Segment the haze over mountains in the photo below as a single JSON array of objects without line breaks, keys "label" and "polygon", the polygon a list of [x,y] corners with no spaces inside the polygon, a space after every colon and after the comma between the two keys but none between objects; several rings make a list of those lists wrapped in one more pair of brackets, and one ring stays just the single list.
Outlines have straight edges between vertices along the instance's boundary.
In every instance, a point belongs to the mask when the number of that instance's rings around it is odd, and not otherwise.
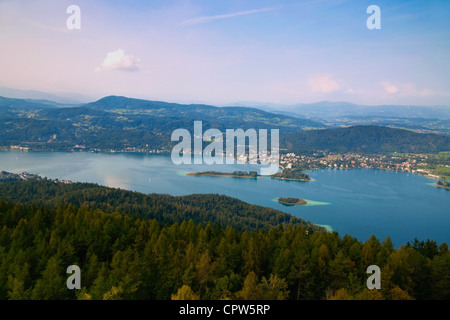
[{"label": "haze over mountains", "polygon": [[[272,103],[246,101],[248,102],[239,102],[222,105],[227,107],[231,106],[255,108],[273,113],[279,113],[298,117],[309,118],[316,118],[326,120],[331,120],[344,117],[363,117],[406,118],[430,118],[442,120],[450,120],[450,106],[426,106],[404,105],[361,105],[343,101],[341,102],[322,101],[314,103],[300,103],[291,105]],[[43,102],[56,103],[62,105],[74,105],[78,106],[90,103],[96,99],[92,97],[76,93],[48,93],[35,90],[24,90],[0,87],[0,97],[5,97],[28,100],[38,100]],[[203,103],[195,103],[195,105],[210,105]],[[148,102],[150,100],[134,99]],[[188,103],[177,103],[180,105],[185,105]]]},{"label": "haze over mountains", "polygon": [[42,100],[53,101],[62,104],[82,104],[94,100],[92,97],[80,94],[67,92],[51,93],[43,92],[35,90],[24,90],[16,89],[5,87],[0,87],[0,96],[14,98],[19,99],[23,99]]},{"label": "haze over mountains", "polygon": [[[249,107],[219,107],[201,104],[182,104],[114,96],[108,96],[94,102],[73,105],[46,100],[18,99],[0,97],[0,147],[7,148],[14,145],[40,150],[72,150],[80,146],[84,149],[107,150],[118,151],[132,149],[139,150],[148,149],[168,151],[173,146],[170,137],[174,129],[185,128],[192,131],[194,121],[203,120],[203,129],[216,128],[223,132],[227,129],[280,129],[281,145],[285,151],[310,152],[317,150],[324,150],[336,152],[370,152],[374,153],[395,152],[437,152],[450,150],[450,108],[436,107],[383,106],[379,107],[359,106],[347,103],[332,103],[328,102],[292,106],[289,112],[281,110],[271,112]],[[406,127],[409,131],[399,129]]]},{"label": "haze over mountains", "polygon": [[267,107],[263,107],[264,110],[286,114],[297,115],[301,115],[309,117],[321,118],[327,120],[331,120],[336,118],[352,116],[357,117],[362,117],[413,118],[431,118],[450,119],[450,107],[446,106],[417,106],[395,105],[377,105],[373,106],[365,105],[360,105],[347,102],[339,102],[321,101],[321,102],[306,104],[301,103],[293,105],[272,105]]}]

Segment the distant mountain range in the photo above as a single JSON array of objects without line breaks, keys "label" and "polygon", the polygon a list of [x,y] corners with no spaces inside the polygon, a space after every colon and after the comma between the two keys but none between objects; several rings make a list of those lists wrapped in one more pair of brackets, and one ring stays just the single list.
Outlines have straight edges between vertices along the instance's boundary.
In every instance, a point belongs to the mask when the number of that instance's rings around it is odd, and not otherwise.
[{"label": "distant mountain range", "polygon": [[450,106],[417,106],[387,105],[371,106],[354,104],[346,102],[335,102],[324,101],[320,102],[307,104],[283,105],[258,103],[247,102],[236,105],[245,105],[256,107],[269,112],[303,118],[306,118],[326,124],[330,127],[365,125],[376,125],[410,129],[425,133],[431,133],[450,134]]},{"label": "distant mountain range", "polygon": [[[266,111],[272,113],[278,113],[286,115],[309,119],[314,118],[329,121],[333,121],[338,118],[355,117],[407,118],[450,120],[450,106],[415,106],[393,105],[379,105],[373,106],[356,104],[347,102],[338,102],[322,101],[314,103],[282,104],[259,102],[246,101],[233,103],[225,106],[232,106],[252,108]],[[0,87],[0,96],[31,101],[36,100],[46,103],[55,103],[65,105],[75,105],[79,106],[90,102],[95,99],[90,96],[68,92],[48,93],[35,90],[22,90],[4,87]]]},{"label": "distant mountain range", "polygon": [[14,109],[31,110],[54,108],[62,108],[72,106],[70,105],[63,104],[48,100],[40,100],[24,99],[8,98],[0,96],[0,110],[10,110]]},{"label": "distant mountain range", "polygon": [[42,100],[53,101],[62,104],[68,104],[77,105],[89,102],[93,100],[93,98],[88,96],[79,94],[66,92],[52,93],[48,93],[35,90],[23,90],[4,87],[0,87],[0,96],[13,98],[18,99],[23,99]]},{"label": "distant mountain range", "polygon": [[293,131],[306,127],[313,128],[325,128],[326,126],[319,122],[297,117],[277,114],[268,112],[254,108],[242,107],[218,107],[209,105],[197,104],[190,104],[190,105],[138,99],[114,96],[109,96],[92,103],[84,105],[84,107],[97,110],[120,112],[124,112],[128,114],[142,114],[153,117],[176,119],[191,119],[202,120],[210,123],[215,128],[221,129],[237,127],[250,128],[261,127],[261,125],[269,126],[269,128],[278,127],[282,130]]},{"label": "distant mountain range", "polygon": [[[271,112],[249,107],[221,107],[199,104],[188,105],[115,96],[109,96],[88,104],[73,105],[44,100],[18,99],[0,97],[0,146],[4,148],[13,145],[17,145],[39,150],[71,150],[75,148],[103,150],[155,149],[162,150],[171,150],[172,143],[170,137],[174,129],[185,128],[192,131],[194,121],[203,120],[203,129],[216,128],[222,131],[229,129],[280,129],[281,145],[286,151],[309,152],[320,150],[347,152],[434,152],[450,150],[450,136],[445,135],[416,133],[410,131],[433,132],[445,132],[449,130],[449,120],[437,120],[414,117],[413,114],[425,116],[425,112],[419,113],[421,107],[399,107],[398,115],[410,111],[410,118],[402,118],[358,115],[359,107],[350,104],[339,109],[338,105],[333,103],[317,104],[316,114],[323,109],[335,114],[353,111],[357,114],[339,118],[328,117],[329,121]],[[413,130],[385,127],[393,125],[393,120],[399,126]],[[302,110],[312,110],[312,105],[304,105]],[[396,107],[385,106],[385,111]],[[374,122],[385,126],[373,126]],[[430,129],[431,125],[441,129]],[[351,125],[345,128],[335,127]],[[429,127],[421,126],[426,123]]]},{"label": "distant mountain range", "polygon": [[46,101],[5,98],[0,98],[0,126],[1,146],[6,147],[13,145],[19,145],[40,150],[71,150],[76,146],[88,149],[106,150],[147,149],[169,150],[173,144],[171,140],[171,134],[175,129],[182,128],[192,130],[194,121],[203,120],[203,129],[216,128],[222,131],[231,128],[279,129],[281,133],[293,132],[308,128],[326,128],[324,124],[312,120],[271,113],[253,108],[235,107],[218,107],[206,105],[189,105],[134,99],[124,97],[110,96],[97,101],[79,106],[69,106]]},{"label": "distant mountain range", "polygon": [[379,105],[375,106],[361,105],[345,102],[337,102],[321,101],[321,102],[306,104],[282,105],[258,103],[248,103],[248,106],[253,106],[271,112],[312,118],[316,118],[333,121],[337,118],[348,117],[372,117],[395,118],[426,118],[446,120],[450,120],[450,106],[416,106],[394,105]]}]

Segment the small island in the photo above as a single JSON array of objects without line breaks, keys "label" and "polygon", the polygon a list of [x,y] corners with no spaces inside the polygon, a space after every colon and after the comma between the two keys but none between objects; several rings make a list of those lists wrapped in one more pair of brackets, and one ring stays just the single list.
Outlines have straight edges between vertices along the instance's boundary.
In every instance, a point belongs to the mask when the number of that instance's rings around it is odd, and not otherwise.
[{"label": "small island", "polygon": [[273,175],[271,175],[272,178],[277,179],[283,180],[300,181],[311,181],[310,177],[299,169],[290,169],[286,168],[279,172]]},{"label": "small island", "polygon": [[300,205],[305,205],[308,203],[303,199],[298,198],[294,198],[286,197],[288,198],[280,197],[282,198],[278,198],[278,202],[282,204],[287,206]]},{"label": "small island", "polygon": [[258,175],[256,171],[249,171],[251,172],[243,171],[235,171],[231,173],[218,172],[214,171],[208,171],[204,172],[189,173],[186,175],[193,176],[204,176],[225,177],[246,178],[256,178],[260,176],[261,175]]},{"label": "small island", "polygon": [[440,180],[435,184],[438,188],[439,187],[447,189],[450,189],[450,182],[449,182],[445,180]]}]

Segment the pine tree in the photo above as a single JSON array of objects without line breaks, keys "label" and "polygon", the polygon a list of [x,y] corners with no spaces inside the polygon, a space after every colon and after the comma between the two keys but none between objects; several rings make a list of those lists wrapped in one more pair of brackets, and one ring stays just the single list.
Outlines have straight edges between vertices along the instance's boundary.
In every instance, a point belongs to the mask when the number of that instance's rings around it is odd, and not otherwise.
[{"label": "pine tree", "polygon": [[63,271],[66,269],[62,267],[56,257],[51,257],[48,261],[47,265],[45,269],[42,274],[41,278],[37,280],[36,284],[32,292],[31,297],[34,300],[60,300],[68,298],[69,294],[69,291],[66,285],[66,281],[67,279],[62,276]]},{"label": "pine tree", "polygon": [[246,300],[261,300],[263,297],[263,291],[261,287],[258,283],[258,279],[257,275],[253,272],[250,272],[245,279],[243,287],[241,291],[239,291],[237,295],[239,299]]},{"label": "pine tree", "polygon": [[177,293],[171,296],[171,300],[200,300],[200,297],[192,291],[192,290],[188,285],[184,285],[179,289],[178,289]]},{"label": "pine tree", "polygon": [[289,295],[288,284],[284,279],[280,278],[276,275],[271,274],[268,280],[264,276],[262,279],[262,287],[264,299],[269,300],[286,300]]}]

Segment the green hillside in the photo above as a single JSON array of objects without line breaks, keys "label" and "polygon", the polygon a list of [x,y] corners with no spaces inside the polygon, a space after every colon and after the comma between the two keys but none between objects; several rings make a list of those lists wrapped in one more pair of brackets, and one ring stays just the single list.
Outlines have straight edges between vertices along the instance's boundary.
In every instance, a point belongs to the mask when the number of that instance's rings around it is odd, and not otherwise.
[{"label": "green hillside", "polygon": [[309,153],[319,150],[336,152],[389,153],[395,152],[410,153],[435,153],[443,151],[450,151],[450,136],[418,133],[407,130],[371,125],[360,125],[352,127],[325,129],[323,124],[311,120],[276,114],[252,108],[236,107],[217,107],[197,104],[189,105],[133,99],[122,97],[110,96],[80,107],[70,107],[64,108],[60,105],[16,99],[0,98],[0,147],[6,148],[12,145],[18,145],[35,150],[69,151],[80,145],[85,150],[115,151],[134,150],[157,150],[169,152],[174,144],[171,140],[171,135],[174,130],[183,128],[193,132],[194,121],[202,120],[204,129],[217,128],[223,132],[227,129],[279,129],[281,147],[285,152]]},{"label": "green hillside", "polygon": [[278,210],[249,204],[234,198],[216,194],[198,195],[192,195],[176,197],[162,194],[151,194],[147,195],[129,191],[99,186],[95,184],[81,183],[63,184],[54,182],[50,180],[37,180],[35,181],[13,182],[0,183],[0,199],[22,203],[48,206],[56,208],[60,203],[68,204],[79,207],[86,207],[94,209],[100,209],[108,213],[116,212],[145,219],[155,219],[164,224],[180,223],[191,219],[196,223],[204,225],[210,223],[224,227],[231,226],[239,230],[243,229],[248,230],[265,229],[284,224],[302,225],[312,231],[324,231],[322,228]]},{"label": "green hillside", "polygon": [[346,128],[337,128],[325,130],[314,130],[285,134],[280,141],[281,145],[289,150],[300,154],[312,152],[319,150],[344,153],[350,152],[373,153],[390,153],[394,152],[409,153],[434,153],[450,150],[450,136],[439,135],[435,134],[420,134],[405,130],[386,127],[372,126],[355,126]]}]

